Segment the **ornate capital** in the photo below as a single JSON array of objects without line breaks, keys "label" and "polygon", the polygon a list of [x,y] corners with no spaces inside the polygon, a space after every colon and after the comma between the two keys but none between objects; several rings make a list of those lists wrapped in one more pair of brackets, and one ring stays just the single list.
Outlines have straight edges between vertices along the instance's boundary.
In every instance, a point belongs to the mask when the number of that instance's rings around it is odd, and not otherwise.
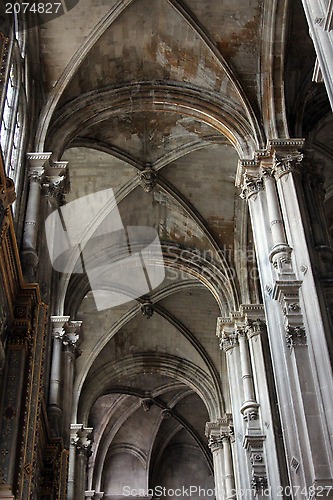
[{"label": "ornate capital", "polygon": [[28,174],[30,181],[35,182],[41,183],[45,172],[45,164],[48,163],[52,153],[48,152],[42,152],[38,153],[36,152],[34,153],[27,153],[27,157],[30,167]]},{"label": "ornate capital", "polygon": [[69,183],[68,162],[62,161],[57,161],[49,164],[45,171],[45,180],[43,186],[47,189],[47,194],[51,202],[55,203],[58,207],[65,203],[64,195],[69,192]]},{"label": "ornate capital", "polygon": [[263,334],[266,330],[266,323],[259,318],[255,319],[257,320],[252,320],[247,318],[244,326],[247,336],[249,339],[257,335]]},{"label": "ornate capital", "polygon": [[29,170],[28,175],[29,180],[32,182],[41,184],[42,182],[45,171],[43,167],[39,168],[34,168]]},{"label": "ornate capital", "polygon": [[231,414],[225,414],[224,417],[218,419],[214,422],[206,422],[205,433],[206,437],[208,437],[208,445],[212,452],[222,448],[223,446],[223,441],[229,440],[233,440],[234,434],[233,423]]},{"label": "ornate capital", "polygon": [[65,350],[70,351],[78,357],[81,353],[80,349],[78,349],[78,345],[80,341],[80,332],[81,334],[82,321],[68,321],[65,325],[65,334],[62,341],[64,346]]},{"label": "ornate capital", "polygon": [[304,154],[297,152],[292,154],[288,154],[285,156],[281,156],[274,152],[273,161],[274,163],[273,168],[276,178],[279,178],[290,173],[295,173],[299,174],[301,171],[301,164]]},{"label": "ornate capital", "polygon": [[264,184],[262,176],[258,174],[259,175],[251,175],[247,173],[245,173],[243,178],[243,182],[241,190],[241,195],[240,193],[241,198],[246,199],[247,201],[254,196],[256,196],[259,192],[264,190]]},{"label": "ornate capital", "polygon": [[220,344],[220,349],[227,351],[235,347],[238,343],[238,335],[236,332],[230,333],[224,332],[221,337]]},{"label": "ornate capital", "polygon": [[93,428],[85,428],[81,425],[77,424],[71,424],[71,443],[76,449],[77,453],[83,455],[88,458],[91,454],[91,449],[93,442]]},{"label": "ornate capital", "polygon": [[71,316],[51,316],[50,319],[51,319],[52,327],[52,335],[54,339],[62,339],[66,331],[64,327],[65,324],[69,321],[70,317]]},{"label": "ornate capital", "polygon": [[218,436],[213,436],[212,434],[209,438],[208,442],[208,446],[212,452],[219,451],[217,450],[223,449],[223,441],[222,437]]},{"label": "ornate capital", "polygon": [[148,193],[152,191],[155,187],[157,183],[157,174],[156,172],[150,164],[147,164],[144,170],[143,170],[138,173],[141,187],[145,190],[144,191]]}]

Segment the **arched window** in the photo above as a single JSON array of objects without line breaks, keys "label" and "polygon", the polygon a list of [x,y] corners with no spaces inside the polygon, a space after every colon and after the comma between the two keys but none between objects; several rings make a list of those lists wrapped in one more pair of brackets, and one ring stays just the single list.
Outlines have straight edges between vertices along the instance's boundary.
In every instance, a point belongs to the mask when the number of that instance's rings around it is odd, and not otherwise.
[{"label": "arched window", "polygon": [[18,14],[14,14],[10,31],[9,42],[7,52],[5,58],[5,69],[3,89],[1,98],[0,109],[1,113],[0,134],[0,144],[3,157],[6,175],[14,180],[16,192],[20,191],[20,186],[22,179],[22,168],[24,164],[23,152],[26,133],[26,106],[27,108],[25,77],[25,32],[18,16]]}]

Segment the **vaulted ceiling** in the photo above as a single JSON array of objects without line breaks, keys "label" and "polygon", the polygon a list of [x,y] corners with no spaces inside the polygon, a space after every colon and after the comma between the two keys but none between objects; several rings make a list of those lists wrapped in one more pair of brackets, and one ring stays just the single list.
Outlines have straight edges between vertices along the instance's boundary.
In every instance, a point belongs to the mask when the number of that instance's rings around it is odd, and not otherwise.
[{"label": "vaulted ceiling", "polygon": [[[73,10],[41,26],[42,62],[46,101],[41,113],[36,147],[52,152],[55,160],[69,161],[71,190],[66,196],[67,203],[107,188],[114,189],[123,226],[152,226],[158,233],[164,253],[165,279],[149,296],[155,311],[149,319],[141,314],[142,297],[108,310],[97,311],[87,280],[77,275],[61,277],[57,311],[83,320],[82,355],[77,360],[73,420],[95,428],[95,442],[90,475],[91,486],[112,496],[121,496],[125,470],[132,470],[134,480],[144,488],[149,484],[167,484],[191,473],[201,483],[212,484],[212,465],[204,434],[205,422],[218,417],[230,409],[224,358],[215,336],[216,318],[243,304],[261,302],[247,210],[235,185],[238,158],[252,158],[255,150],[265,147],[268,138],[307,135],[308,147],[315,148],[320,156],[329,160],[333,158],[332,120],[323,85],[312,83],[311,79],[315,58],[300,1],[240,0],[81,0]],[[157,173],[157,185],[146,193],[140,184],[140,173],[148,167]],[[333,175],[327,170],[327,189],[333,195]],[[327,197],[328,212],[333,211],[332,198]]]}]

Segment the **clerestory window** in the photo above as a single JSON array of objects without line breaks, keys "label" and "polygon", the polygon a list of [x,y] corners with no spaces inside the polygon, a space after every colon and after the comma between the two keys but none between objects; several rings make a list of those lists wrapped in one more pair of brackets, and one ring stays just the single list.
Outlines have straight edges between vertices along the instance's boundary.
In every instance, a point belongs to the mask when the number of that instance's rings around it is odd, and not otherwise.
[{"label": "clerestory window", "polygon": [[25,39],[23,26],[20,25],[20,19],[14,13],[13,24],[10,34],[10,38],[3,67],[5,68],[3,83],[3,88],[0,106],[1,117],[0,130],[0,142],[5,168],[6,175],[14,180],[17,195],[22,183],[22,172],[24,164],[23,152],[26,133],[26,102],[25,67]]}]

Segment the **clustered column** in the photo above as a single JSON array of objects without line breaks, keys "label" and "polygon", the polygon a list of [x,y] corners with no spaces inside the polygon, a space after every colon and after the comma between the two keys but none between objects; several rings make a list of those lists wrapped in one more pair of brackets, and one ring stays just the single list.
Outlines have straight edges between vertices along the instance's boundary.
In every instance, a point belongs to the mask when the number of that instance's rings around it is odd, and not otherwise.
[{"label": "clustered column", "polygon": [[233,436],[232,430],[232,423],[230,414],[225,416],[225,417],[214,422],[208,422],[206,425],[206,435],[208,438],[208,444],[213,454],[214,472],[216,495],[216,500],[229,500],[236,499],[236,493],[234,475],[230,438]]},{"label": "clustered column", "polygon": [[61,419],[62,415],[61,400],[61,389],[62,367],[62,344],[65,333],[64,325],[69,321],[70,317],[68,316],[51,316],[53,345],[52,349],[51,374],[50,379],[49,402],[49,408],[48,408],[52,433],[57,437],[61,435]]},{"label": "clustered column", "polygon": [[80,338],[81,321],[70,321],[70,316],[51,316],[53,344],[52,349],[51,371],[49,397],[49,407],[48,409],[50,420],[52,434],[57,437],[62,436],[64,439],[64,444],[68,448],[70,439],[69,435],[71,412],[72,396],[74,377],[75,360],[80,353],[78,346]]},{"label": "clustered column", "polygon": [[37,246],[37,241],[39,222],[41,187],[45,172],[45,163],[49,161],[52,153],[29,153],[27,157],[30,164],[30,168],[28,173],[29,183],[29,189],[24,227],[22,246],[22,263],[25,276],[28,281],[34,281],[38,263]]},{"label": "clustered column", "polygon": [[[323,308],[318,290],[318,282],[312,272],[311,244],[312,230],[305,215],[307,208],[304,203],[304,193],[302,184],[303,166],[303,154],[299,151],[305,141],[299,139],[274,139],[269,142],[267,150],[258,152],[253,160],[240,161],[237,176],[237,183],[242,189],[242,197],[248,201],[266,315],[272,360],[284,436],[290,481],[293,487],[306,488],[325,484],[328,493],[333,491],[333,481],[329,465],[332,461],[333,401],[333,383],[328,356],[329,352],[325,329],[327,311]],[[314,234],[319,242],[324,239],[316,224]],[[317,223],[319,212],[312,221]]]},{"label": "clustered column", "polygon": [[62,434],[64,441],[65,448],[69,448],[70,440],[70,428],[73,393],[75,362],[75,360],[81,355],[81,351],[78,346],[80,341],[80,334],[82,323],[82,321],[68,321],[68,322],[65,328],[66,333],[65,334],[62,341],[63,346],[64,368],[64,372],[63,376],[64,380],[63,412],[62,425]]},{"label": "clustered column", "polygon": [[71,437],[69,463],[68,484],[68,491],[67,500],[77,500],[85,497],[86,485],[86,477],[87,463],[88,459],[91,454],[91,449],[93,442],[93,428],[86,428],[81,424],[71,424]]},{"label": "clustered column", "polygon": [[[263,324],[260,319],[252,320],[240,312],[235,312],[233,318],[219,318],[218,322],[217,333],[221,340],[220,346],[226,353],[228,375],[232,400],[233,415],[237,434],[241,431],[244,435],[242,444],[242,448],[246,450],[246,463],[241,463],[242,449],[238,447],[238,461],[242,483],[240,487],[244,489],[252,489],[260,498],[268,484],[264,446],[265,439],[258,411],[259,405],[256,399],[249,343],[250,339],[263,332]],[[251,479],[250,485],[245,483],[246,469],[250,475]],[[236,412],[242,413],[244,424],[239,423]],[[260,467],[254,462],[253,457],[260,455]],[[242,390],[239,392],[238,385],[241,380]]]}]

